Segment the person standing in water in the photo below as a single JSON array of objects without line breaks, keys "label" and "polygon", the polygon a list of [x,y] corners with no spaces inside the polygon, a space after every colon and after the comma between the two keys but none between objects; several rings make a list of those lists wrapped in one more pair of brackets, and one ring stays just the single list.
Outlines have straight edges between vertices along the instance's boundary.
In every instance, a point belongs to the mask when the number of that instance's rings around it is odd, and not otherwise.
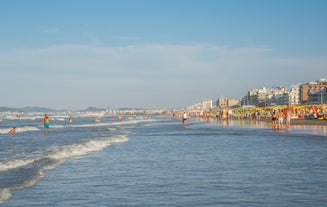
[{"label": "person standing in water", "polygon": [[45,113],[43,120],[44,129],[44,133],[48,132],[49,134],[50,130],[50,125],[49,120],[50,122],[49,116],[46,114]]},{"label": "person standing in water", "polygon": [[292,114],[290,110],[288,109],[286,113],[286,127],[289,128],[290,128]]},{"label": "person standing in water", "polygon": [[118,121],[122,121],[122,115],[120,113],[118,116]]},{"label": "person standing in water", "polygon": [[187,118],[188,120],[187,115],[185,111],[182,116],[182,121],[183,125],[186,124]]},{"label": "person standing in water", "polygon": [[277,114],[278,122],[278,129],[283,129],[284,115],[284,114],[280,109]]},{"label": "person standing in water", "polygon": [[277,116],[277,112],[274,110],[272,113],[272,128],[275,129],[276,128]]}]

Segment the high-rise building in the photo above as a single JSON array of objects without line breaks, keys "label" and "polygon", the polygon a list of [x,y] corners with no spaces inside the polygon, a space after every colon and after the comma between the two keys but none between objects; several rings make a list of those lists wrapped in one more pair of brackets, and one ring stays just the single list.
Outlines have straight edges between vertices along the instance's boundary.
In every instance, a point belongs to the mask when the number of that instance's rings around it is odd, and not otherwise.
[{"label": "high-rise building", "polygon": [[275,87],[271,89],[270,89],[269,93],[267,97],[266,105],[268,106],[273,105],[287,105],[288,103],[288,92],[286,88],[284,87]]},{"label": "high-rise building", "polygon": [[210,110],[212,107],[212,99],[206,99],[202,101],[202,109],[205,110]]},{"label": "high-rise building", "polygon": [[242,101],[243,105],[252,105],[260,107],[263,107],[273,105],[286,105],[287,103],[287,97],[288,93],[285,87],[275,87],[271,89],[269,89],[264,87],[261,89],[253,89],[249,91],[248,92],[248,96],[244,97]]},{"label": "high-rise building", "polygon": [[300,87],[300,99],[303,105],[304,104],[309,103],[309,91],[312,94],[320,91],[323,90],[327,89],[327,80],[325,79],[321,79],[319,80],[314,82],[310,82],[305,84],[302,84]]},{"label": "high-rise building", "polygon": [[323,89],[325,90],[313,90],[308,92],[308,103],[311,104],[326,104],[327,102],[327,89]]},{"label": "high-rise building", "polygon": [[291,88],[289,92],[288,99],[288,105],[294,106],[295,105],[299,105],[300,103],[300,85],[294,85],[292,86],[291,87]]}]

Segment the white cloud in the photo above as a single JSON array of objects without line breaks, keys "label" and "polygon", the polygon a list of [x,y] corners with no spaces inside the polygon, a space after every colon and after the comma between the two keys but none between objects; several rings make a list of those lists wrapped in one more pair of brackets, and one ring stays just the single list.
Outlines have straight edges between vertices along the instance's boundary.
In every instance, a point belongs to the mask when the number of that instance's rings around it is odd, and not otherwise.
[{"label": "white cloud", "polygon": [[[42,100],[42,104],[50,106],[57,102],[57,108],[65,104],[57,100],[72,100],[63,107],[96,105],[109,106],[183,106],[205,98],[216,98],[222,95],[237,98],[245,94],[248,89],[281,85],[288,87],[290,84],[315,80],[319,78],[326,78],[327,58],[323,57],[310,58],[280,57],[273,55],[276,51],[268,47],[243,47],[238,48],[225,46],[205,45],[162,45],[158,44],[146,45],[132,45],[124,47],[96,47],[85,45],[68,45],[55,45],[45,48],[27,48],[8,51],[0,53],[0,66],[1,70],[0,87],[7,88],[9,83],[7,76],[14,77],[13,81],[18,80],[12,87],[14,89],[26,84],[24,97],[30,97],[31,100],[20,100],[20,102],[30,104],[35,100],[35,105],[41,102],[40,94],[50,90],[52,95],[48,97],[48,102]],[[20,90],[16,89],[16,93],[12,95],[5,91],[0,92],[0,95],[5,96],[10,100],[14,96],[20,96]],[[37,84],[28,84],[32,82],[36,83],[47,84],[47,90],[39,89]]]}]

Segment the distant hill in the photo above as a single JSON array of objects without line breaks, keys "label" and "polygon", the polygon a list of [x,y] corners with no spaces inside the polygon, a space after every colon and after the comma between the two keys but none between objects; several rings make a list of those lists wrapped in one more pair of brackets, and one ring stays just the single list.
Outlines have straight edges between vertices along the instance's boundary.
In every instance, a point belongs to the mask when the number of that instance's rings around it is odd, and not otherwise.
[{"label": "distant hill", "polygon": [[[44,113],[55,112],[65,112],[68,110],[57,110],[49,108],[43,107],[33,106],[35,107],[24,107],[20,108],[8,107],[0,107],[0,112],[40,112]],[[91,107],[91,106],[85,109],[78,110],[76,111],[85,112],[95,112],[106,111],[107,109],[108,108],[103,108]],[[134,108],[118,108],[117,110],[121,111],[128,110],[144,110],[146,109]]]},{"label": "distant hill", "polygon": [[20,108],[25,112],[57,112],[62,110],[56,110],[48,108],[42,107],[23,107],[25,108]]},{"label": "distant hill", "polygon": [[9,112],[7,111],[14,112],[56,112],[61,110],[56,110],[48,108],[42,107],[26,107],[20,108],[4,107],[0,107],[0,112]]},{"label": "distant hill", "polygon": [[79,111],[84,112],[88,111],[89,112],[93,112],[104,111],[108,109],[106,109],[93,107],[89,107],[83,110],[79,110]]},{"label": "distant hill", "polygon": [[16,112],[20,112],[20,110],[16,108],[4,107],[0,107],[0,112],[5,112],[9,111]]},{"label": "distant hill", "polygon": [[132,108],[125,107],[123,108],[119,108],[117,109],[121,111],[126,110],[145,110],[147,109],[141,108],[136,108],[132,107]]}]

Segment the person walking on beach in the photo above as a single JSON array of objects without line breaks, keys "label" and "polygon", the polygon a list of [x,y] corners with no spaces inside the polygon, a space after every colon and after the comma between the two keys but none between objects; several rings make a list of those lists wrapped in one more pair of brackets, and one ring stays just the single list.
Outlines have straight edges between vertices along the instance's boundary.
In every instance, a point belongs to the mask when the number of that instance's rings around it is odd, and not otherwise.
[{"label": "person walking on beach", "polygon": [[15,134],[16,132],[16,127],[14,127],[8,132],[11,134]]},{"label": "person walking on beach", "polygon": [[278,127],[279,129],[283,129],[284,114],[280,109],[278,113],[277,112],[278,122]]},{"label": "person walking on beach", "polygon": [[290,110],[287,110],[286,117],[286,128],[289,128],[290,127],[291,119],[292,114]]},{"label": "person walking on beach", "polygon": [[183,126],[185,124],[187,120],[187,115],[185,111],[182,116],[182,120]]},{"label": "person walking on beach", "polygon": [[275,110],[272,112],[272,128],[275,129],[276,128],[276,124],[277,114]]},{"label": "person walking on beach", "polygon": [[50,130],[50,125],[49,120],[50,122],[49,116],[46,114],[45,113],[43,120],[44,129],[44,133],[48,132],[49,134]]},{"label": "person walking on beach", "polygon": [[230,109],[228,111],[228,119],[231,120],[233,119],[233,111],[234,110]]}]

